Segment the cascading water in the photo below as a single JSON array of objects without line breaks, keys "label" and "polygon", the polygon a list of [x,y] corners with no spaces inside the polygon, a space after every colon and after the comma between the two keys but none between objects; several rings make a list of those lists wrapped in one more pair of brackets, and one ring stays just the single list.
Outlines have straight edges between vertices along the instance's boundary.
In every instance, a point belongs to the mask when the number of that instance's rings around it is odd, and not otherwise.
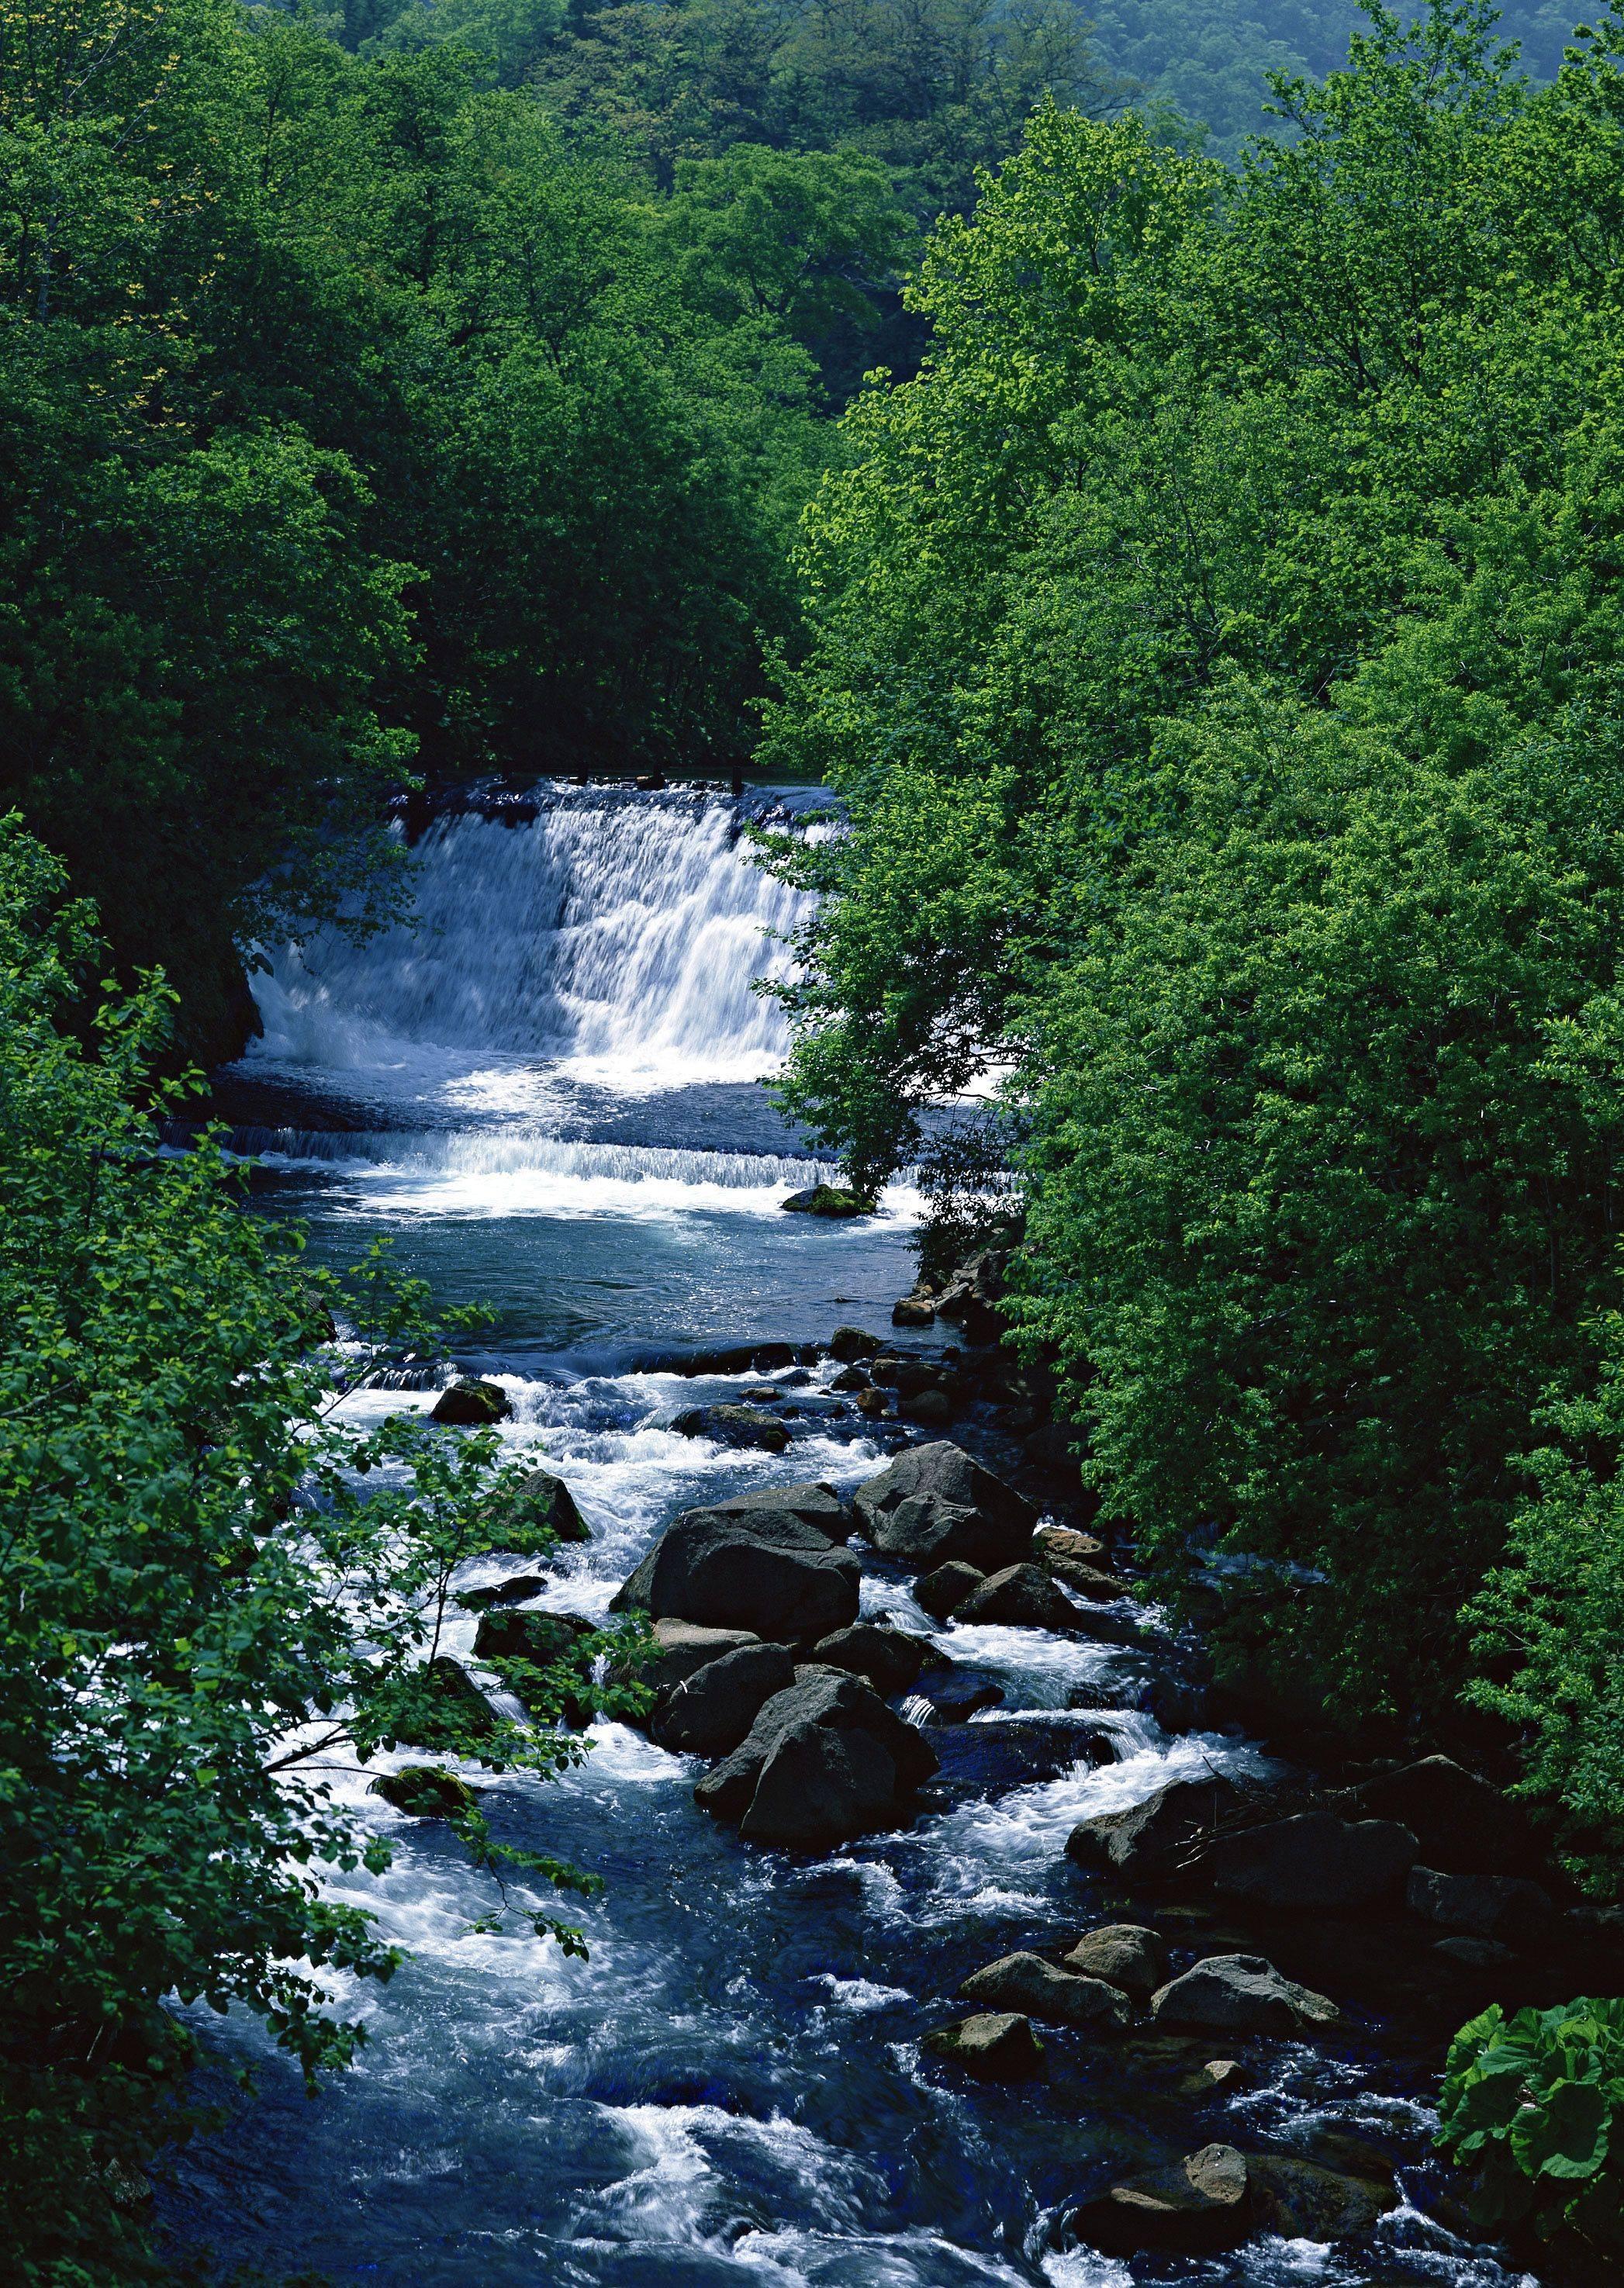
[{"label": "cascading water", "polygon": [[427,1052],[547,1060],[570,1077],[626,1086],[756,1078],[777,1066],[788,1045],[781,1013],[755,985],[786,974],[791,956],[784,940],[807,916],[810,901],[763,871],[739,847],[739,806],[721,797],[678,791],[639,798],[553,789],[520,823],[466,811],[436,819],[417,846],[413,920],[359,945],[329,930],[299,950],[285,949],[254,984],[265,1032],[255,1054],[274,1064],[376,1075],[420,1064]]},{"label": "cascading water", "polygon": [[[863,1610],[922,1633],[1002,1703],[942,1736],[943,1793],[910,1830],[810,1860],[751,1848],[693,1805],[698,1764],[600,1722],[584,1763],[551,1784],[475,1772],[495,1832],[600,1873],[606,1891],[581,1906],[591,1960],[566,1961],[516,1919],[492,1931],[489,1887],[442,1830],[398,1815],[368,1793],[372,1768],[331,1776],[396,1848],[388,1874],[333,1879],[412,1958],[381,1995],[333,1981],[345,2014],[364,2014],[376,2039],[316,2106],[252,2026],[204,2020],[206,2040],[258,2070],[258,2095],[184,2151],[161,2196],[176,2236],[275,2279],[306,2271],[406,2288],[1143,2288],[1174,2282],[1239,2288],[1510,2288],[1510,2274],[1403,2203],[1357,2252],[1275,2237],[1232,2253],[1119,2261],[1067,2244],[1066,2212],[1121,2167],[1216,2138],[1302,2150],[1328,2127],[1381,2144],[1421,2182],[1429,2130],[1421,2077],[1358,2026],[1339,2048],[1262,2044],[1250,2087],[1209,2101],[1193,2129],[1174,2063],[1052,2033],[1050,2082],[1023,2090],[968,2087],[926,2061],[920,2044],[970,1969],[1019,1947],[1050,1952],[1100,1906],[1063,1856],[1074,1822],[1140,1801],[1169,1779],[1258,1768],[1241,1739],[1167,1732],[1145,1711],[1168,1642],[1119,1606],[1064,1634],[931,1620],[899,1568],[864,1553]],[[673,1415],[764,1378],[639,1367],[688,1347],[823,1339],[843,1320],[881,1330],[912,1277],[907,1195],[854,1225],[778,1212],[784,1193],[820,1172],[741,1075],[782,1054],[777,1013],[749,990],[805,908],[739,852],[734,806],[699,794],[610,798],[553,790],[515,827],[471,814],[442,819],[420,845],[417,925],[358,949],[325,938],[258,981],[266,1036],[221,1091],[270,1212],[300,1212],[316,1259],[343,1263],[384,1233],[444,1303],[484,1300],[495,1323],[458,1363],[502,1380],[514,1404],[503,1440],[566,1478],[594,1537],[558,1553],[542,1603],[595,1617],[676,1511],[776,1481],[820,1479],[848,1490],[883,1465],[884,1447],[833,1386],[833,1363],[769,1370],[790,1445],[775,1458],[677,1434]],[[372,1389],[345,1402],[361,1419],[432,1402],[427,1393]],[[1117,1760],[1097,1768],[1081,1732],[1110,1735]],[[471,1615],[444,1649],[471,1658]]]}]

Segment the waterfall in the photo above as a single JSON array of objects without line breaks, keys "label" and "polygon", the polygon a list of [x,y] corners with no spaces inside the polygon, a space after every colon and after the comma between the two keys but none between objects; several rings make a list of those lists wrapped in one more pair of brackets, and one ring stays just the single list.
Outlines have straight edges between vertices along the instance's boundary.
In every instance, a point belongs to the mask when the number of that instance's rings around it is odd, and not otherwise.
[{"label": "waterfall", "polygon": [[436,819],[416,849],[415,910],[409,921],[357,945],[333,929],[281,952],[252,981],[265,1029],[255,1059],[337,1073],[386,1070],[432,1053],[544,1060],[577,1079],[626,1083],[757,1078],[782,1061],[788,1036],[777,1005],[751,989],[758,979],[785,975],[791,956],[780,938],[806,918],[812,901],[762,871],[739,846],[740,806],[723,797],[682,790],[630,798],[614,790],[544,789],[519,823],[465,811]]}]

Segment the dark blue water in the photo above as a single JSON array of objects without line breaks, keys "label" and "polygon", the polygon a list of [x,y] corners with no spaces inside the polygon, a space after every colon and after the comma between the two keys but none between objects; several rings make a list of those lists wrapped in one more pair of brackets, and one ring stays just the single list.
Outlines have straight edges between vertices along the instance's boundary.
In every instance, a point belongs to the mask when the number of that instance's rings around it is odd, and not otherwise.
[{"label": "dark blue water", "polygon": [[[591,1959],[576,1963],[517,1927],[479,1929],[494,1899],[441,1830],[389,1812],[358,1770],[335,1780],[394,1843],[391,1872],[339,1885],[412,1954],[387,1990],[335,1987],[374,2035],[359,2065],[313,2102],[246,2019],[206,2027],[221,2064],[254,2063],[257,2092],[182,2157],[162,2204],[178,2237],[276,2276],[308,2271],[394,2288],[950,2288],[986,2282],[1105,2288],[1161,2281],[1506,2287],[1513,2276],[1403,2204],[1360,2254],[1273,2239],[1224,2259],[1113,2260],[1069,2244],[1067,2213],[1123,2172],[1213,2138],[1309,2150],[1328,2125],[1357,2130],[1398,2161],[1406,2186],[1425,2191],[1428,2085],[1381,2028],[1358,2026],[1335,2055],[1298,2045],[1250,2045],[1255,2086],[1197,2111],[1173,2089],[1187,2062],[1149,2042],[1103,2045],[1056,2031],[1048,2083],[1013,2090],[960,2085],[920,2053],[968,1972],[1019,1944],[1050,1946],[1101,1917],[1100,1898],[1062,1856],[1070,1826],[1185,1772],[1257,1763],[1234,1736],[1168,1737],[1135,1703],[1168,1652],[1153,1629],[1136,1649],[1026,1631],[935,1627],[897,1573],[871,1560],[864,1607],[898,1617],[1002,1687],[1006,1700],[948,1744],[941,1784],[915,1827],[812,1863],[748,1847],[693,1805],[697,1765],[602,1723],[581,1767],[549,1786],[521,1776],[486,1783],[496,1831],[602,1874],[606,1891],[581,1910]],[[891,1300],[912,1283],[912,1194],[902,1185],[874,1219],[834,1226],[781,1213],[779,1199],[814,1172],[741,1063],[772,1064],[782,1039],[728,1032],[770,926],[711,807],[660,808],[668,872],[574,811],[568,838],[588,880],[507,829],[497,886],[479,910],[483,821],[424,891],[448,926],[362,953],[316,947],[265,987],[268,1049],[222,1083],[221,1107],[273,1160],[257,1189],[264,1212],[305,1216],[318,1257],[343,1263],[382,1232],[444,1301],[486,1300],[495,1323],[460,1362],[501,1377],[516,1404],[503,1436],[566,1478],[594,1531],[590,1545],[562,1553],[545,1603],[593,1615],[677,1510],[755,1482],[816,1476],[848,1489],[883,1464],[886,1450],[815,1377],[782,1457],[740,1456],[672,1433],[674,1410],[763,1378],[691,1379],[646,1367],[660,1352],[757,1339],[815,1340],[844,1320],[888,1330]],[[1097,1770],[1081,1755],[1076,1708],[1114,1729],[1121,1761]],[[534,1001],[524,1021],[548,1053],[503,1049],[519,975]],[[362,1393],[357,1416],[432,1402],[428,1394]],[[631,1016],[614,999],[630,973],[644,997]]]}]

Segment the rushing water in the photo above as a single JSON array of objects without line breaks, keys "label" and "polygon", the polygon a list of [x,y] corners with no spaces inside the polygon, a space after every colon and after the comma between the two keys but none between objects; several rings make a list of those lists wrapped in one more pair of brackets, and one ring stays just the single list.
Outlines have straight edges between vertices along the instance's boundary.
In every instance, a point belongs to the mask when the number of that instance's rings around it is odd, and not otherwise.
[{"label": "rushing water", "polygon": [[[412,1952],[387,1990],[334,1989],[373,2029],[360,2066],[313,2102],[248,2022],[208,2023],[222,2061],[257,2065],[257,2094],[185,2154],[163,2204],[177,2236],[274,2277],[311,2271],[408,2288],[957,2288],[986,2282],[1107,2288],[1154,2281],[1507,2288],[1513,2276],[1404,2202],[1360,2254],[1272,2239],[1224,2259],[1112,2260],[1067,2244],[1066,2213],[1122,2172],[1213,2137],[1307,2149],[1328,2124],[1357,2130],[1398,2158],[1406,2187],[1425,2193],[1425,2083],[1363,2027],[1336,2051],[1254,2045],[1255,2085],[1193,2114],[1153,2051],[1052,2037],[1050,2080],[1034,2088],[965,2087],[922,2059],[920,2043],[970,1969],[1022,1943],[1048,1947],[1098,1915],[1061,1850],[1078,1817],[1137,1800],[1169,1776],[1257,1762],[1235,1737],[1164,1735],[1138,1689],[1164,1651],[1002,1629],[936,1628],[893,1569],[870,1561],[864,1608],[893,1614],[1003,1687],[1005,1705],[944,1737],[942,1783],[914,1829],[811,1862],[749,1847],[693,1805],[697,1765],[606,1722],[579,1768],[549,1787],[520,1776],[487,1783],[493,1825],[602,1874],[607,1888],[582,1910],[592,1954],[584,1965],[530,1937],[479,1928],[492,1897],[442,1831],[367,1803],[397,1847],[389,1875],[339,1886]],[[221,1106],[267,1164],[266,1211],[305,1216],[319,1255],[342,1262],[383,1231],[446,1303],[484,1299],[495,1325],[461,1362],[502,1379],[516,1406],[503,1437],[565,1476],[594,1531],[591,1545],[562,1553],[545,1603],[594,1615],[676,1510],[754,1482],[820,1476],[849,1490],[884,1458],[818,1377],[796,1385],[793,1443],[780,1458],[724,1452],[664,1426],[678,1403],[736,1394],[744,1378],[681,1378],[654,1362],[689,1346],[824,1337],[844,1319],[881,1329],[912,1275],[907,1186],[856,1226],[780,1215],[778,1203],[818,1171],[756,1085],[784,1046],[776,1009],[752,991],[803,910],[739,852],[734,805],[684,792],[632,799],[556,791],[518,826],[466,814],[432,826],[422,845],[417,924],[359,949],[325,939],[258,980],[265,1039],[221,1084]],[[1098,1770],[1081,1756],[1077,1711],[1099,1708],[1121,1760]],[[375,1391],[350,1402],[363,1416],[432,1398]],[[335,1778],[359,1802],[368,1776]]]}]

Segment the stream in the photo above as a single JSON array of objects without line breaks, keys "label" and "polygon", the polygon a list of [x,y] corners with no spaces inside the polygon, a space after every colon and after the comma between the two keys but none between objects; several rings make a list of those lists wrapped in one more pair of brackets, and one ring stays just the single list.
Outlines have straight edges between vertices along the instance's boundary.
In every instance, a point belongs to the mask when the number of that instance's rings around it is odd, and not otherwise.
[{"label": "stream", "polygon": [[[1105,1913],[1096,1887],[1063,1857],[1077,1820],[1140,1800],[1170,1777],[1264,1768],[1238,1735],[1163,1732],[1145,1689],[1170,1653],[1153,1625],[1126,1643],[929,1620],[899,1569],[864,1552],[863,1609],[924,1633],[1004,1694],[943,1746],[943,1770],[914,1825],[810,1861],[749,1846],[693,1803],[700,1766],[612,1721],[593,1726],[589,1755],[558,1783],[487,1778],[496,1832],[571,1859],[606,1880],[580,1911],[591,1958],[574,1961],[517,1926],[481,1931],[493,1895],[446,1832],[367,1797],[370,1772],[335,1782],[395,1846],[391,1871],[335,1883],[411,1953],[387,1989],[334,1984],[373,2040],[315,2101],[246,2016],[203,2022],[220,2066],[255,2066],[256,2089],[179,2156],[160,2193],[171,2238],[274,2281],[305,2275],[392,2288],[1129,2288],[1135,2284],[1506,2288],[1525,2277],[1432,2219],[1429,2059],[1357,2013],[1335,2044],[1246,2041],[1249,2086],[1192,2103],[1154,2043],[1053,2033],[1050,2079],[1020,2087],[967,2084],[920,2049],[970,1971],[1020,1946],[1051,1951]],[[741,1375],[680,1376],[663,1359],[752,1341],[824,1342],[841,1323],[888,1335],[891,1301],[912,1285],[917,1199],[904,1180],[855,1224],[781,1213],[782,1198],[822,1172],[761,1087],[786,1048],[780,1016],[751,981],[784,963],[803,900],[758,872],[738,846],[740,804],[712,793],[563,789],[438,817],[419,842],[416,922],[358,946],[325,934],[256,980],[265,1035],[218,1083],[218,1108],[260,1163],[257,1204],[306,1222],[315,1259],[341,1266],[382,1233],[443,1305],[481,1300],[495,1323],[456,1362],[500,1381],[514,1402],[503,1437],[566,1479],[594,1537],[558,1553],[543,1605],[594,1616],[677,1511],[757,1484],[821,1478],[847,1493],[919,1432],[866,1422],[829,1389],[835,1362]],[[1404,2197],[1359,2250],[1270,2237],[1224,2256],[1109,2258],[1074,2244],[1068,2215],[1118,2177],[1212,2140],[1311,2154],[1335,2132],[1390,2156]],[[796,1408],[784,1454],[739,1453],[674,1434],[672,1413],[767,1380]],[[347,1402],[356,1418],[433,1403],[432,1392],[365,1391]],[[1120,1760],[1097,1769],[1080,1751],[1077,1710],[1113,1730]],[[956,1337],[943,1328],[897,1338],[929,1355]],[[449,1648],[467,1656],[475,1623],[467,1616]],[[513,1569],[472,1568],[463,1587]]]}]

